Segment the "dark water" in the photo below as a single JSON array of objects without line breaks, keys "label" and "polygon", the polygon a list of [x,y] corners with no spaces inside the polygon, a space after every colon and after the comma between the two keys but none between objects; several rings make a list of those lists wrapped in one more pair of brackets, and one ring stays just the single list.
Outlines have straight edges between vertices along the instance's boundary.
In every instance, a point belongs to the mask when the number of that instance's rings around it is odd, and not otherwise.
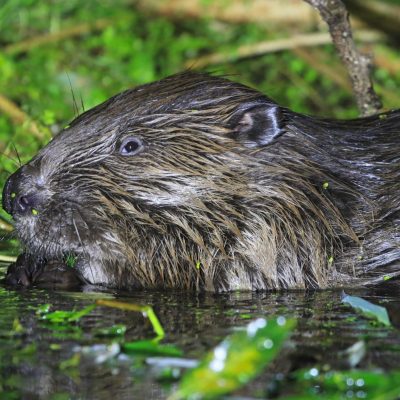
[{"label": "dark water", "polygon": [[[82,357],[76,365],[69,365],[77,346],[87,346],[110,343],[111,339],[99,338],[94,335],[96,329],[122,323],[128,327],[124,340],[150,339],[154,337],[150,323],[138,313],[99,307],[67,331],[55,330],[38,319],[33,308],[49,302],[55,310],[65,310],[80,309],[92,303],[98,298],[110,298],[133,303],[153,306],[167,333],[163,343],[173,344],[184,350],[184,359],[198,359],[235,328],[246,324],[253,318],[281,315],[298,318],[298,325],[288,345],[276,362],[257,380],[241,391],[238,395],[256,398],[264,398],[269,382],[276,373],[286,373],[297,368],[317,365],[341,369],[348,367],[343,351],[362,338],[367,342],[367,351],[359,366],[366,369],[381,368],[388,370],[400,368],[400,335],[397,329],[376,327],[340,302],[340,291],[291,292],[269,293],[234,293],[221,295],[166,292],[142,292],[130,294],[117,294],[113,292],[56,292],[35,289],[17,292],[0,285],[0,399],[165,399],[174,387],[174,383],[164,383],[160,378],[159,360],[153,358],[126,356],[112,357],[104,363],[97,363],[93,357]],[[400,290],[398,286],[389,284],[385,289],[363,290],[346,290],[349,294],[361,296],[369,300],[387,307],[395,325],[400,323]],[[0,278],[4,275],[4,265],[0,270]]]}]

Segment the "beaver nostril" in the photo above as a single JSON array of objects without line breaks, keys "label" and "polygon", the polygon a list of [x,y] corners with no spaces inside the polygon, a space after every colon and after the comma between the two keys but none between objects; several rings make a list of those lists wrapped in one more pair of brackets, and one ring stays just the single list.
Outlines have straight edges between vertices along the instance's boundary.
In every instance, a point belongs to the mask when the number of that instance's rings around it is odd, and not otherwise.
[{"label": "beaver nostril", "polygon": [[43,195],[41,188],[36,183],[39,176],[38,172],[33,166],[23,166],[10,176],[7,180],[2,193],[2,206],[6,212],[14,216],[28,214],[37,215],[38,213],[37,207],[42,199]]},{"label": "beaver nostril", "polygon": [[20,196],[19,201],[19,205],[23,208],[25,209],[29,207],[30,206],[30,202],[28,197],[26,196]]},{"label": "beaver nostril", "polygon": [[14,203],[14,211],[18,213],[25,213],[25,212],[34,210],[35,204],[36,206],[35,196],[33,195],[22,195],[18,197],[17,197]]}]

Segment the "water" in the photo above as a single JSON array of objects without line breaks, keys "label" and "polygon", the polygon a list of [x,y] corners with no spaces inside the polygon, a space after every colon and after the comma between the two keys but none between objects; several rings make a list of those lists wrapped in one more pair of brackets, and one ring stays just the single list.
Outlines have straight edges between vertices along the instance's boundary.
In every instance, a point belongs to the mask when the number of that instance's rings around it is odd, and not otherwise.
[{"label": "water", "polygon": [[[37,289],[25,290],[13,290],[0,285],[0,398],[9,399],[144,399],[165,399],[176,384],[162,381],[156,359],[141,357],[112,357],[106,362],[99,364],[92,358],[81,357],[77,363],[73,364],[77,346],[88,346],[111,343],[111,339],[94,336],[97,329],[125,323],[127,330],[124,340],[131,341],[154,338],[154,334],[148,321],[139,313],[99,307],[67,331],[57,330],[39,320],[34,308],[49,302],[54,310],[64,310],[81,309],[99,298],[110,298],[142,305],[152,305],[166,332],[164,343],[174,344],[183,350],[185,359],[198,359],[236,328],[245,325],[253,318],[281,315],[298,318],[298,325],[290,342],[278,359],[263,375],[238,393],[242,396],[264,398],[271,379],[278,373],[286,374],[294,369],[316,365],[341,369],[348,368],[347,357],[343,351],[362,338],[367,342],[367,351],[359,366],[366,369],[381,368],[387,370],[400,369],[400,336],[397,329],[377,327],[340,302],[341,291],[330,291],[259,293],[234,293],[218,295],[175,292],[144,291],[135,293],[97,292],[57,292]],[[346,290],[349,294],[361,296],[369,300],[387,307],[394,324],[400,326],[400,287],[389,283],[384,289],[364,290]],[[1,266],[0,277],[4,277],[5,267]]]}]

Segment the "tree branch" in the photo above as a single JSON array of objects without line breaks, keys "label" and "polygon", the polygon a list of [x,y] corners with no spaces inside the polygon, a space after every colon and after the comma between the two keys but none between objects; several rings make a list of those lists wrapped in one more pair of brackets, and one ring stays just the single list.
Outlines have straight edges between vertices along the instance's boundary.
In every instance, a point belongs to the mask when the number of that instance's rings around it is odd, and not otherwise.
[{"label": "tree branch", "polygon": [[359,53],[355,45],[353,38],[347,10],[341,0],[304,0],[319,11],[320,15],[327,24],[334,44],[343,62],[346,66],[349,74],[358,107],[362,115],[368,115],[377,113],[382,106],[380,100],[374,91],[372,81],[370,76],[372,64],[369,56]]},{"label": "tree branch", "polygon": [[[329,33],[319,32],[318,33],[300,34],[286,38],[271,40],[237,47],[234,51],[229,51],[227,54],[222,51],[191,59],[185,62],[185,68],[200,68],[212,65],[235,61],[241,59],[263,55],[269,53],[277,52],[287,50],[291,50],[302,47],[313,47],[332,43]],[[367,43],[374,43],[384,38],[380,33],[372,31],[358,31],[357,38],[361,41]]]}]

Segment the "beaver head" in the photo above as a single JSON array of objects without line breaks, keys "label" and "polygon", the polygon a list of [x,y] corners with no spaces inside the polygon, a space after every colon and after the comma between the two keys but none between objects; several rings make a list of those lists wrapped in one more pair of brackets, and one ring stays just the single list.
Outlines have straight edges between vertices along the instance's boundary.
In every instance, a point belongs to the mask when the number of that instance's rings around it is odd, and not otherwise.
[{"label": "beaver head", "polygon": [[324,287],[333,281],[339,282],[348,273],[337,269],[343,262],[344,247],[359,249],[358,235],[365,227],[364,216],[371,212],[354,182],[346,177],[347,167],[335,171],[334,155],[326,151],[312,131],[323,130],[324,122],[314,122],[313,130],[308,119],[281,107],[257,91],[225,79],[204,74],[186,72],[121,93],[75,119],[30,161],[8,179],[3,194],[3,208],[14,216],[17,235],[25,249],[23,270],[58,261],[62,265],[72,256],[76,273],[85,282],[120,288],[156,287],[203,288],[210,290],[255,289],[290,287]]}]

